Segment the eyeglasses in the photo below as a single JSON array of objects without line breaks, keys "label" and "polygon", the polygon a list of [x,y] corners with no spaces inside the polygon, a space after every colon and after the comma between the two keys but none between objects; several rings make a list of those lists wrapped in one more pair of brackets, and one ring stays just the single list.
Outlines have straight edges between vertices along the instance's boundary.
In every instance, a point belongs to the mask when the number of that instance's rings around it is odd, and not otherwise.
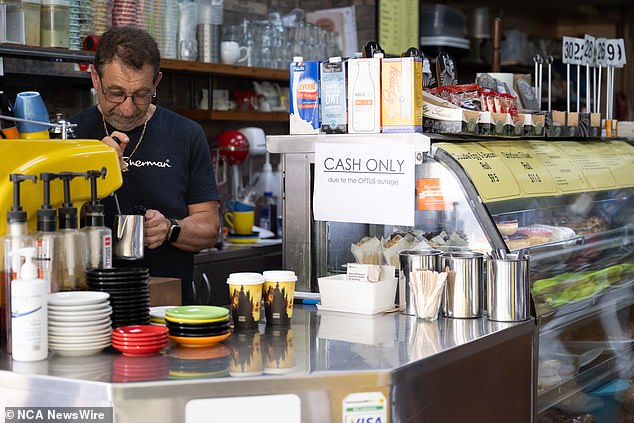
[{"label": "eyeglasses", "polygon": [[156,90],[154,86],[151,92],[139,92],[128,95],[124,92],[117,89],[110,89],[106,90],[102,85],[102,92],[106,100],[111,103],[120,104],[124,102],[129,98],[138,106],[143,106],[148,105],[151,101],[156,95]]}]

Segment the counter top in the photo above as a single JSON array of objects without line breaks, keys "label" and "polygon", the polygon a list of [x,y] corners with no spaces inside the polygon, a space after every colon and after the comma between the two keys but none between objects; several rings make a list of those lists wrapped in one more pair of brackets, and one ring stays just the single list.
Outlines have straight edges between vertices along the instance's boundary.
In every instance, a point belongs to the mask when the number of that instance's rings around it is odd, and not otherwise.
[{"label": "counter top", "polygon": [[435,322],[426,322],[398,313],[368,316],[346,313],[319,311],[313,306],[298,305],[294,310],[291,327],[266,327],[262,322],[257,330],[235,332],[228,340],[209,348],[190,348],[171,344],[159,355],[144,357],[126,357],[113,350],[87,357],[67,357],[51,354],[46,361],[31,363],[13,362],[6,353],[0,356],[0,405],[11,406],[114,406],[118,421],[131,421],[138,412],[138,401],[169,402],[177,407],[170,412],[160,406],[157,411],[160,421],[183,421],[184,404],[191,398],[295,392],[304,401],[308,401],[319,392],[336,390],[346,386],[372,386],[389,396],[389,386],[404,377],[412,377],[418,366],[441,366],[469,354],[480,352],[492,346],[533,333],[535,322],[502,323],[481,319],[440,319]]}]

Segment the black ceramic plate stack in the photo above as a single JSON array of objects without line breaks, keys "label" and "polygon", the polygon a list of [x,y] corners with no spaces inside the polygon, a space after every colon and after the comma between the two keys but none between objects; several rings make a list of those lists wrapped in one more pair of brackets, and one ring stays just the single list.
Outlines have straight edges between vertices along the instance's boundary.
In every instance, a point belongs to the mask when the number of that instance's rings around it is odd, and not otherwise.
[{"label": "black ceramic plate stack", "polygon": [[108,269],[90,269],[85,272],[90,290],[106,292],[110,293],[110,303],[112,307],[111,319],[113,328],[124,326],[150,324],[149,310],[150,306],[149,281],[149,268],[110,268]]}]

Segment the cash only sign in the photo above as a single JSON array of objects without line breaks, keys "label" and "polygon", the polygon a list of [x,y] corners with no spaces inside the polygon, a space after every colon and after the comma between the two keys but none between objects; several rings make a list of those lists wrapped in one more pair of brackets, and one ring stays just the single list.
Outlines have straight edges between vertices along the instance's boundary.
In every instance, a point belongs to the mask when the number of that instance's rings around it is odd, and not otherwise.
[{"label": "cash only sign", "polygon": [[385,143],[357,144],[315,143],[315,166],[313,204],[314,220],[359,223],[382,224],[408,226],[414,226],[415,198],[414,172],[415,162],[415,147],[410,144]]}]

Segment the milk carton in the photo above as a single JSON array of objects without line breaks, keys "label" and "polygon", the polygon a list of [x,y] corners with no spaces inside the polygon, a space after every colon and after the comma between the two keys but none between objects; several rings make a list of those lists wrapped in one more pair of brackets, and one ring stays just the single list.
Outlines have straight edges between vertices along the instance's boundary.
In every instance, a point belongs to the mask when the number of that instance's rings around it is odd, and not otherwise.
[{"label": "milk carton", "polygon": [[323,133],[347,133],[346,87],[346,76],[345,67],[341,57],[332,57],[326,62],[322,62],[320,66],[320,76],[321,100],[320,107],[322,124],[321,129]]},{"label": "milk carton", "polygon": [[423,106],[422,89],[422,59],[417,57],[404,57],[400,58],[387,58],[383,59],[381,71],[382,101],[382,132],[422,132],[422,110]]},{"label": "milk carton", "polygon": [[381,58],[357,58],[348,60],[348,133],[379,133],[381,125],[381,81],[380,77],[381,67]]},{"label": "milk carton", "polygon": [[290,79],[289,83],[290,103],[290,119],[289,134],[318,134],[321,125],[319,113],[319,61],[303,61],[303,57],[294,57],[290,65]]}]

